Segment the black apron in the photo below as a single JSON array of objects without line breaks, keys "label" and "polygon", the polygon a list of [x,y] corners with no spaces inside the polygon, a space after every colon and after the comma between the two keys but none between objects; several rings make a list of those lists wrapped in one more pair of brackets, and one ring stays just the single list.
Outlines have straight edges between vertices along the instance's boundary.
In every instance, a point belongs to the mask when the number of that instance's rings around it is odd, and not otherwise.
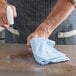
[{"label": "black apron", "polygon": [[[26,43],[26,42],[28,35],[34,31],[35,31],[35,30],[39,25],[40,24],[45,20],[49,13],[50,13],[57,2],[59,0],[8,0],[8,2],[16,6],[17,12],[17,18],[15,20],[15,24],[13,25],[15,29],[17,29],[19,32],[19,36],[17,36],[13,34],[12,34],[6,30],[5,42],[8,43]],[[55,40],[57,44],[76,44],[75,36],[64,38],[58,38],[58,32],[61,32],[68,31],[72,30],[76,28],[75,23],[76,25],[76,16],[75,18],[76,11],[74,11],[59,27],[55,30],[49,38],[50,39]]]}]

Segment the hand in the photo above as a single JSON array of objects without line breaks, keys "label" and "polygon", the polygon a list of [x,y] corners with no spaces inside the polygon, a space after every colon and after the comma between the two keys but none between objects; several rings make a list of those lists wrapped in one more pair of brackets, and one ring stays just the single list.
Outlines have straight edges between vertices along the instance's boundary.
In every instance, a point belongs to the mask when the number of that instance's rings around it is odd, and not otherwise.
[{"label": "hand", "polygon": [[16,10],[15,6],[9,4],[4,0],[0,0],[0,26],[3,27],[9,27],[10,24],[9,23],[7,19],[7,11],[6,10],[7,6],[10,6],[12,8],[13,12],[13,18],[17,16],[16,11]]},{"label": "hand", "polygon": [[35,32],[32,33],[28,36],[27,41],[27,45],[30,49],[31,48],[30,44],[30,40],[33,38],[43,37],[44,38],[48,38],[48,29],[44,26],[48,26],[47,25],[46,23],[41,23],[37,29],[36,28]]},{"label": "hand", "polygon": [[30,34],[27,39],[27,45],[29,49],[31,49],[30,40],[33,38],[40,37],[37,35],[39,34],[34,32]]}]

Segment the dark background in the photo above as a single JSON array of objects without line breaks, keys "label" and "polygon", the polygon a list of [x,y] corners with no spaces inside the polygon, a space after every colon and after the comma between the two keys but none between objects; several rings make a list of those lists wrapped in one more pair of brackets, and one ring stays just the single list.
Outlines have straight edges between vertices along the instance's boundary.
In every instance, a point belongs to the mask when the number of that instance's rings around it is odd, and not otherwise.
[{"label": "dark background", "polygon": [[[35,30],[38,26],[38,25],[44,21],[48,15],[52,10],[57,1],[58,0],[8,0],[8,3],[10,3],[16,6],[17,12],[17,18],[15,18],[15,24],[12,26],[16,29],[19,30],[20,35],[19,36],[15,36],[17,35],[12,34],[6,30],[5,33],[5,43],[26,43],[26,40],[29,34]],[[76,29],[76,10],[74,10],[70,16],[55,30],[49,38],[50,39],[55,40],[57,44],[76,44],[76,36],[74,36],[66,38],[58,38],[58,32],[62,31],[63,32],[70,31]],[[64,5],[63,6],[64,8]]]}]

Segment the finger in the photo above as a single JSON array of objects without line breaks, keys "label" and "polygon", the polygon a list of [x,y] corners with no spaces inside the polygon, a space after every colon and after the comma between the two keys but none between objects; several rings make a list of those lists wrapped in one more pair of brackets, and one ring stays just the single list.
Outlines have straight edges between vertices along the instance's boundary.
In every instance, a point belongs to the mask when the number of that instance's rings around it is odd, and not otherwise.
[{"label": "finger", "polygon": [[30,50],[31,52],[31,49],[32,51],[31,46],[29,41],[27,41],[27,46],[29,51]]},{"label": "finger", "polygon": [[9,27],[9,25],[5,24],[4,25],[5,28]]},{"label": "finger", "polygon": [[3,23],[8,25],[8,20],[7,19],[6,12],[4,12],[1,17]]},{"label": "finger", "polygon": [[27,39],[27,45],[30,49],[31,46],[30,45],[30,40]]},{"label": "finger", "polygon": [[2,18],[0,16],[0,26],[2,27],[4,23],[3,22]]},{"label": "finger", "polygon": [[30,41],[31,37],[31,34],[29,37],[28,35],[27,41],[27,45],[30,50],[31,47]]},{"label": "finger", "polygon": [[5,28],[9,27],[9,25],[4,23],[4,21],[2,17],[0,17],[0,26]]}]

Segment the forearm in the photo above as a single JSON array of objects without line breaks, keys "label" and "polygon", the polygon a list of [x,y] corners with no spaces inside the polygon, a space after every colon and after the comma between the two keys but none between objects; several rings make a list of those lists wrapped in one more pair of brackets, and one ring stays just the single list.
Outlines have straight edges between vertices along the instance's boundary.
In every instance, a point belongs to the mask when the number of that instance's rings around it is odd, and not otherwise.
[{"label": "forearm", "polygon": [[41,36],[47,38],[49,37],[49,34],[50,36],[52,32],[65,20],[70,14],[74,9],[74,7],[70,0],[59,0],[58,2],[52,11],[48,16],[44,22],[37,28],[35,32],[40,32],[38,33],[43,35]]}]

